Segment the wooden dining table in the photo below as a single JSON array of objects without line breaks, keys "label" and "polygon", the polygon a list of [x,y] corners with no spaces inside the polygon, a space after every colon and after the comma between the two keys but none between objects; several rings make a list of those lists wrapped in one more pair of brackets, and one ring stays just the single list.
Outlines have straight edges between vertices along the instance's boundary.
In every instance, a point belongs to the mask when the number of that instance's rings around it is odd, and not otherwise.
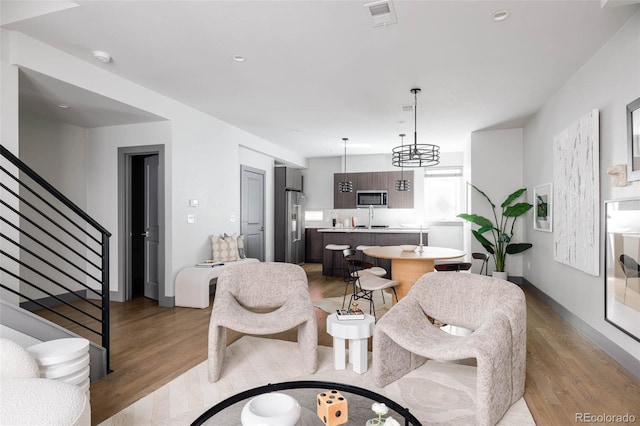
[{"label": "wooden dining table", "polygon": [[398,300],[404,297],[419,278],[426,273],[434,271],[434,264],[436,260],[456,259],[465,256],[465,252],[455,249],[430,246],[423,246],[421,252],[419,247],[412,251],[408,251],[402,250],[401,246],[379,246],[365,249],[364,252],[367,256],[378,258],[391,259],[391,276],[393,280],[399,281],[399,284],[395,287]]}]

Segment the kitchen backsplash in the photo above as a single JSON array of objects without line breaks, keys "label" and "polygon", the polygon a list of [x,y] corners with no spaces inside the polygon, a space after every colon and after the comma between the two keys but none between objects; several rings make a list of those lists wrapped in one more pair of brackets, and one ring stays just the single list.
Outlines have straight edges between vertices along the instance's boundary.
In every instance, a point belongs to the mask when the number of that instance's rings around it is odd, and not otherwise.
[{"label": "kitchen backsplash", "polygon": [[[368,225],[369,221],[368,217],[369,213],[369,209],[309,209],[305,225],[308,228],[319,228],[332,227],[332,219],[336,219],[337,224],[344,226],[346,220],[350,227],[352,216],[355,220],[357,225]],[[373,218],[372,225],[383,225],[393,227],[419,227],[423,221],[417,209],[393,209],[375,208],[373,214]],[[322,220],[309,220],[309,215],[315,212],[322,212]]]}]

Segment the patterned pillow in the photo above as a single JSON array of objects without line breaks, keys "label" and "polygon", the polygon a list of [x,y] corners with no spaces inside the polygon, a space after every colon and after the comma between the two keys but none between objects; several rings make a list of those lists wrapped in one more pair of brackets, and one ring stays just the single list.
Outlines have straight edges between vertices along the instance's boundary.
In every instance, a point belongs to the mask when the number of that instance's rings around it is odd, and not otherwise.
[{"label": "patterned pillow", "polygon": [[230,236],[223,236],[211,235],[212,249],[212,260],[215,262],[220,262],[235,261],[239,260],[237,243],[236,241],[237,239]]},{"label": "patterned pillow", "polygon": [[246,254],[244,244],[244,235],[242,234],[239,235],[234,233],[230,237],[229,235],[225,233],[224,235],[225,239],[227,237],[235,238],[236,239],[236,243],[238,250],[238,255],[240,259],[242,259],[246,258]]}]

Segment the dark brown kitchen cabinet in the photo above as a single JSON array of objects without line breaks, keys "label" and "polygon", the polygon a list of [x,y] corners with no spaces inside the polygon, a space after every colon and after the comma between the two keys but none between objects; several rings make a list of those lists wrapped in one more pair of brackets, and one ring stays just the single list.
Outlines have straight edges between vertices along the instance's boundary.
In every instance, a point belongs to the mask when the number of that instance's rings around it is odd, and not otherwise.
[{"label": "dark brown kitchen cabinet", "polygon": [[346,174],[342,173],[334,173],[334,183],[333,187],[334,191],[334,209],[351,209],[356,208],[356,195],[355,182],[354,185],[354,190],[351,192],[339,192],[338,187],[339,182],[345,181],[347,179],[351,180],[352,182],[355,174],[351,173]]},{"label": "dark brown kitchen cabinet", "polygon": [[387,172],[386,176],[388,188],[388,198],[389,208],[414,208],[414,198],[415,178],[415,174],[413,170],[404,170],[404,179],[410,181],[410,191],[397,191],[395,188],[395,182],[403,177],[403,172],[399,171]]},{"label": "dark brown kitchen cabinet", "polygon": [[[382,172],[334,173],[334,209],[352,209],[356,208],[356,192],[359,190],[384,190],[388,191],[388,208],[414,208],[414,195],[413,191],[415,186],[414,178],[415,174],[413,170],[404,170],[404,178],[411,181],[411,190],[404,192],[396,191],[395,186],[395,182],[403,176],[401,171]],[[347,193],[341,193],[338,189],[338,183],[349,179],[353,184],[353,192]]]},{"label": "dark brown kitchen cabinet", "polygon": [[323,252],[324,248],[323,243],[323,237],[322,233],[317,232],[317,228],[307,228],[305,231],[305,263],[321,263],[323,260]]}]

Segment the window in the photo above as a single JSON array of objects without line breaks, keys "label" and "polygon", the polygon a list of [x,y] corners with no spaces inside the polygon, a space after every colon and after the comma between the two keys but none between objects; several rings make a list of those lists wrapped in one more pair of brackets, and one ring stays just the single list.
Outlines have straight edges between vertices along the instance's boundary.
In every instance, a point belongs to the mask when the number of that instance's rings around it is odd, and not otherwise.
[{"label": "window", "polygon": [[425,215],[427,221],[434,221],[457,220],[456,215],[463,212],[464,190],[463,186],[462,167],[443,167],[441,168],[430,168],[425,171],[424,191]]},{"label": "window", "polygon": [[305,221],[322,221],[323,219],[323,211],[319,210],[306,210],[305,213]]}]

